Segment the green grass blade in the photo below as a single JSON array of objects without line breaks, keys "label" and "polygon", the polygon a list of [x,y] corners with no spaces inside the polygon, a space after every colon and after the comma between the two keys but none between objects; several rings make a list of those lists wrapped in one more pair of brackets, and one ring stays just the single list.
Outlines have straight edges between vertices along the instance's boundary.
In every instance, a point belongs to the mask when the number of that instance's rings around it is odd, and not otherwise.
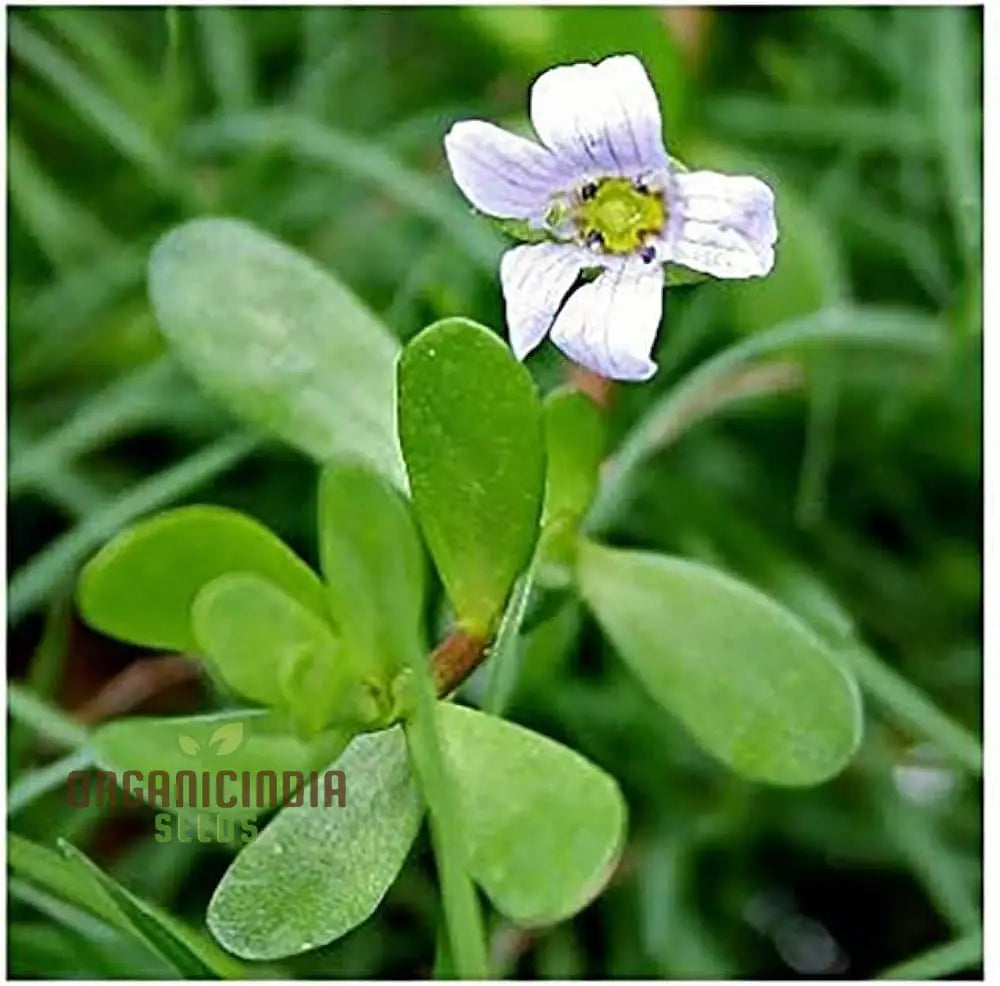
[{"label": "green grass blade", "polygon": [[474,979],[489,978],[489,968],[484,931],[478,898],[469,873],[467,855],[460,827],[462,818],[458,811],[457,796],[446,766],[436,719],[436,701],[430,676],[422,655],[415,652],[411,662],[417,706],[404,726],[409,750],[422,793],[427,804],[435,855],[441,887],[442,904],[455,971],[460,978]]},{"label": "green grass blade", "polygon": [[76,55],[91,65],[106,90],[114,93],[132,115],[140,115],[146,112],[155,95],[155,89],[144,69],[136,60],[125,37],[113,22],[111,12],[62,7],[46,9],[40,13],[50,25],[75,51]]},{"label": "green grass blade", "polygon": [[8,136],[9,191],[11,205],[53,266],[62,267],[93,253],[106,250],[112,242],[112,237],[95,216],[65,193],[58,183],[45,172],[17,131],[12,128]]},{"label": "green grass blade", "polygon": [[893,966],[879,974],[876,978],[883,979],[896,979],[916,981],[955,977],[983,963],[983,937],[981,932],[976,931],[948,943],[934,947]]},{"label": "green grass blade", "polygon": [[587,522],[588,531],[597,531],[607,526],[622,507],[628,492],[633,471],[661,447],[665,435],[674,437],[678,418],[682,418],[690,404],[735,368],[767,354],[799,346],[859,345],[893,349],[919,356],[936,356],[945,351],[947,339],[938,320],[913,312],[857,306],[832,307],[745,338],[698,366],[656,402],[630,432],[603,472],[601,487]]},{"label": "green grass blade", "polygon": [[980,166],[981,150],[977,130],[979,88],[977,46],[970,37],[969,20],[976,12],[957,7],[928,10],[927,29],[931,36],[927,49],[931,54],[931,107],[934,131],[938,144],[947,190],[948,202],[967,268],[971,271],[978,269],[981,244],[980,230],[982,199]]},{"label": "green grass blade", "polygon": [[516,685],[518,672],[520,635],[525,616],[533,582],[534,562],[514,584],[489,655],[490,676],[482,709],[495,715],[502,714]]},{"label": "green grass blade", "polygon": [[137,167],[161,189],[178,189],[179,177],[173,162],[143,125],[131,117],[104,92],[99,89],[71,60],[26,24],[22,18],[10,18],[8,38],[12,53],[47,82],[65,102],[69,105],[117,150]]},{"label": "green grass blade", "polygon": [[721,132],[747,141],[789,143],[801,148],[842,150],[846,148],[866,153],[883,152],[899,155],[932,153],[934,149],[934,134],[919,115],[900,109],[886,109],[881,106],[793,105],[753,96],[725,96],[712,99],[705,108],[708,121]]},{"label": "green grass blade", "polygon": [[194,11],[201,39],[203,59],[217,103],[226,113],[250,108],[254,101],[253,85],[254,75],[253,55],[242,12],[237,8],[199,7]]},{"label": "green grass blade", "polygon": [[247,456],[261,442],[257,435],[239,433],[215,442],[136,486],[53,541],[13,576],[8,590],[8,619],[13,623],[42,603],[55,586],[69,577],[86,555],[123,526],[143,514],[160,508],[187,494]]},{"label": "green grass blade", "polygon": [[65,467],[67,462],[109,442],[148,421],[165,403],[175,372],[170,360],[162,359],[138,368],[115,381],[78,408],[76,414],[64,424],[31,444],[12,450],[8,478],[8,494],[13,497],[26,488],[43,483],[45,477]]},{"label": "green grass blade", "polygon": [[981,775],[983,766],[983,753],[981,743],[971,732],[950,718],[915,686],[865,648],[859,646],[849,648],[841,652],[857,676],[864,691],[876,701],[897,725],[932,743],[975,776]]},{"label": "green grass blade", "polygon": [[501,251],[502,241],[485,220],[476,218],[465,206],[457,191],[449,192],[444,184],[406,166],[376,144],[316,123],[308,119],[280,111],[261,111],[222,118],[197,124],[189,131],[187,145],[195,156],[214,155],[225,151],[243,153],[258,149],[284,152],[305,163],[321,164],[365,182],[408,211],[433,223],[464,247],[484,270],[494,273]]},{"label": "green grass blade", "polygon": [[49,741],[70,749],[75,749],[86,741],[88,734],[86,729],[63,712],[48,703],[20,684],[11,682],[8,686],[8,710],[11,718]]},{"label": "green grass blade", "polygon": [[80,749],[44,766],[24,772],[9,788],[7,802],[7,814],[12,815],[42,796],[58,788],[66,783],[67,776],[73,772],[85,769],[93,764],[93,757],[89,749]]}]

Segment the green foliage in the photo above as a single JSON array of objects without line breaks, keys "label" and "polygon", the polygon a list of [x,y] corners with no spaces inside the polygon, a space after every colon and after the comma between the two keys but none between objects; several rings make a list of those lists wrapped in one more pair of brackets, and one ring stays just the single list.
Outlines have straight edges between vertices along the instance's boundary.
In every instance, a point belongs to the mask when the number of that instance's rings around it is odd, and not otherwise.
[{"label": "green foliage", "polygon": [[536,733],[490,715],[446,703],[439,703],[437,713],[446,762],[457,792],[464,835],[467,840],[471,873],[500,912],[521,925],[535,926],[555,923],[575,914],[599,894],[612,873],[624,841],[626,808],[615,780],[575,752]]},{"label": "green foliage", "polygon": [[401,729],[395,729],[357,737],[329,769],[342,770],[347,784],[344,807],[325,806],[321,791],[318,806],[285,807],[256,840],[242,851],[219,884],[208,907],[208,925],[214,935],[229,951],[248,959],[279,958],[322,946],[351,930],[371,915],[396,877],[415,838],[423,810],[412,778]]},{"label": "green foliage", "polygon": [[325,612],[324,590],[318,578],[291,550],[258,522],[234,511],[212,506],[192,506],[163,512],[122,532],[101,549],[82,571],[77,595],[82,615],[95,627],[127,641],[155,648],[196,651],[199,647],[191,625],[191,609],[199,592],[219,576],[230,572],[254,573],[287,593],[316,615]]},{"label": "green foliage", "polygon": [[689,79],[684,67],[681,47],[676,38],[663,30],[658,11],[652,8],[602,9],[587,11],[570,7],[555,7],[532,10],[527,15],[504,8],[469,7],[461,13],[498,46],[508,50],[511,57],[530,75],[540,73],[553,64],[599,60],[611,52],[631,51],[642,59],[662,101],[665,119],[676,123],[686,110]]},{"label": "green foliage", "polygon": [[[171,788],[169,803],[163,806],[150,797],[148,779],[152,771],[166,771],[172,779],[182,771],[194,771],[197,779],[205,772],[233,771],[238,781],[223,790],[223,798],[235,796],[234,792],[242,790],[242,772],[249,772],[251,797],[256,799],[257,773],[272,770],[280,780],[283,771],[307,773],[327,765],[348,744],[350,733],[332,730],[304,741],[293,734],[285,718],[257,710],[161,718],[142,717],[121,719],[99,727],[89,741],[96,762],[102,769],[114,771],[120,780],[127,771],[140,771],[140,790],[147,804],[189,816],[241,818],[254,813],[261,815],[272,809],[262,797],[259,809],[242,804],[239,797],[232,807],[220,803],[214,788],[209,792],[212,804],[180,805]],[[207,824],[202,829],[211,835],[220,829]],[[278,799],[283,796],[279,780]]]},{"label": "green foliage", "polygon": [[329,610],[340,637],[345,655],[359,668],[378,670],[387,679],[406,665],[410,652],[421,649],[425,578],[425,562],[422,545],[407,503],[384,479],[359,465],[339,463],[323,470],[319,490],[319,525],[322,568],[327,587]]},{"label": "green foliage", "polygon": [[321,460],[345,453],[357,455],[398,481],[400,474],[392,427],[392,371],[397,348],[390,334],[340,282],[311,261],[246,224],[232,220],[204,219],[190,222],[161,238],[151,256],[149,274],[151,298],[159,324],[180,358],[201,383],[240,415]]},{"label": "green foliage", "polygon": [[543,511],[543,556],[550,561],[569,561],[575,549],[575,538],[580,525],[598,489],[599,470],[606,445],[606,423],[600,408],[587,395],[568,387],[551,391],[544,400],[543,408],[546,451],[546,484]]},{"label": "green foliage", "polygon": [[793,616],[765,596],[741,582],[701,564],[649,553],[620,551],[589,544],[579,552],[580,591],[619,653],[656,700],[680,719],[702,747],[736,771],[756,780],[792,786],[820,783],[842,769],[861,739],[861,706],[856,684],[821,641]]},{"label": "green foliage", "polygon": [[41,891],[92,915],[124,936],[134,939],[164,963],[164,969],[181,978],[240,978],[246,975],[246,969],[201,935],[158,908],[139,898],[102,871],[80,851],[65,841],[60,842],[61,854],[12,833],[8,846],[8,861],[13,873]]},{"label": "green foliage", "polygon": [[405,348],[399,367],[399,433],[417,517],[459,621],[474,635],[486,635],[498,618],[516,575],[527,565],[536,540],[544,487],[545,458],[540,401],[530,376],[504,343],[486,329],[465,319],[453,318],[431,325]]},{"label": "green foliage", "polygon": [[355,668],[328,624],[269,582],[257,576],[237,572],[214,579],[199,593],[192,611],[192,621],[200,652],[206,655],[224,682],[236,693],[255,702],[276,707],[291,716],[305,736],[313,735],[335,720],[343,723],[369,720],[377,714],[355,689],[357,676]]},{"label": "green foliage", "polygon": [[549,393],[544,400],[544,423],[547,463],[546,486],[542,524],[548,525],[563,517],[575,523],[583,517],[590,506],[598,486],[598,471],[605,451],[606,427],[600,408],[586,395],[571,388],[561,388]]},{"label": "green foliage", "polygon": [[[345,660],[358,659],[397,713],[412,710],[409,678],[388,679],[425,621],[436,644],[446,617],[433,577],[423,601],[401,596],[381,541],[397,537],[400,570],[415,563],[402,514],[353,500],[315,540],[314,461],[362,461],[405,490],[393,409],[393,369],[403,344],[430,323],[461,313],[503,332],[497,268],[504,237],[468,207],[447,173],[440,137],[454,119],[477,116],[527,132],[527,86],[552,63],[637,51],[658,87],[670,149],[693,167],[760,174],[777,189],[777,267],[767,279],[674,288],[688,272],[670,267],[654,380],[605,395],[606,457],[584,527],[608,542],[699,562],[751,584],[806,621],[857,677],[865,696],[865,738],[838,778],[807,790],[752,783],[701,752],[612,651],[625,651],[574,595],[572,521],[555,568],[539,550],[494,602],[501,615],[484,667],[464,684],[461,698],[536,729],[601,765],[620,787],[631,816],[622,867],[584,916],[524,935],[488,912],[490,975],[530,978],[679,978],[978,975],[981,962],[981,207],[981,13],[971,9],[800,9],[776,19],[723,10],[520,8],[309,9],[20,9],[9,17],[10,204],[8,302],[10,775],[9,974],[21,978],[151,979],[198,973],[276,978],[383,978],[458,971],[446,926],[476,930],[464,839],[429,853],[396,848],[398,863],[369,886],[340,829],[342,810],[327,811],[301,855],[320,854],[316,870],[286,860],[287,908],[265,906],[244,886],[248,934],[256,912],[274,922],[330,918],[354,931],[318,951],[322,927],[272,969],[240,967],[205,939],[178,954],[146,918],[74,863],[73,890],[29,875],[19,841],[69,838],[161,917],[199,928],[230,846],[155,842],[151,812],[68,808],[60,792],[67,769],[83,769],[116,729],[115,755],[202,766],[248,757],[325,765],[349,737],[325,732],[306,744],[285,712],[237,710],[216,677],[161,692],[160,672],[180,666],[70,625],[35,649],[42,610],[57,612],[81,565],[130,526],[174,503],[221,503],[259,521],[312,563],[336,540],[337,565],[322,564],[325,581],[225,565],[193,586],[219,545],[207,539],[198,558],[175,556],[164,598],[132,569],[109,581],[108,633],[148,646],[195,651],[188,610],[202,586],[238,571],[266,580],[324,622]],[[574,874],[550,871],[539,853],[504,888],[537,900],[548,888],[575,902]],[[543,395],[564,384],[566,366],[547,343],[526,364]],[[350,904],[325,884],[310,915],[295,895],[308,874],[358,891]],[[467,797],[459,785],[468,745],[431,798],[446,808]],[[490,832],[448,809],[439,828],[481,842]],[[369,591],[342,596],[352,558],[361,558]],[[535,800],[513,795],[493,811],[535,817]],[[157,751],[135,713],[165,714]],[[158,613],[157,642],[120,632]],[[92,728],[75,720],[76,709],[127,716]],[[420,810],[401,741],[391,756]],[[363,846],[374,816],[358,814],[348,835]],[[268,731],[234,748],[238,720]],[[507,775],[500,753],[470,780]],[[153,262],[153,307],[145,279],[151,249],[171,227]],[[568,454],[590,462],[584,425]],[[474,419],[491,418],[486,381]],[[564,790],[553,772],[538,802]]]}]

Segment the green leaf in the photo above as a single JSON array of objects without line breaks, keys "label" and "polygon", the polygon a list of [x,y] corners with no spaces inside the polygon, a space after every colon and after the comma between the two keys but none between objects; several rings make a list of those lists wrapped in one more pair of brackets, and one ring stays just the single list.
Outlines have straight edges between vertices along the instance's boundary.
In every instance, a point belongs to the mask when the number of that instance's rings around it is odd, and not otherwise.
[{"label": "green leaf", "polygon": [[446,762],[459,796],[463,829],[468,848],[472,877],[481,885],[499,911],[520,924],[532,926],[559,922],[584,908],[601,892],[613,870],[624,842],[627,810],[615,780],[576,752],[534,732],[483,712],[439,701],[437,713]]},{"label": "green leaf", "polygon": [[319,524],[322,567],[328,590],[328,606],[345,652],[356,666],[381,672],[383,677],[390,677],[405,666],[409,652],[422,650],[422,623],[426,569],[422,545],[407,502],[383,478],[360,464],[339,463],[328,466],[322,474],[319,492]]},{"label": "green leaf", "polygon": [[678,717],[705,750],[747,778],[790,786],[817,784],[843,769],[861,738],[861,704],[856,684],[817,636],[789,612],[751,586],[702,564],[644,552],[614,550],[588,542],[580,548],[578,574],[582,594],[618,652],[658,702]]},{"label": "green leaf", "polygon": [[605,426],[604,415],[596,403],[583,393],[569,387],[562,387],[547,394],[543,406],[547,461],[547,473],[543,517],[543,524],[547,526],[560,515],[577,522],[585,514],[597,490],[599,469],[605,450]]},{"label": "green leaf", "polygon": [[530,376],[501,340],[483,327],[463,318],[441,320],[420,333],[406,348],[399,365],[399,433],[417,516],[458,620],[474,635],[486,635],[502,610],[513,581],[528,562],[536,540],[544,483],[544,452],[540,401]]},{"label": "green leaf", "polygon": [[354,663],[350,661],[329,623],[309,610],[267,580],[255,575],[236,572],[216,578],[199,592],[192,609],[192,623],[197,644],[224,682],[236,693],[255,702],[286,712],[306,735],[314,735],[329,724],[360,725],[377,719],[380,712]]},{"label": "green leaf", "polygon": [[[274,771],[280,783],[283,771],[307,773],[322,767],[345,748],[351,735],[342,731],[329,731],[308,742],[295,736],[286,718],[255,710],[167,718],[139,717],[120,719],[97,728],[89,743],[99,768],[115,772],[121,782],[126,771],[140,771],[141,777],[130,781],[130,789],[141,793],[148,803],[150,773],[165,770],[173,780],[181,771],[194,771],[198,779],[205,771],[214,776],[220,771],[233,771],[240,780],[244,771],[251,774],[251,799],[256,793],[256,775],[263,771]],[[177,814],[237,817],[255,813],[255,805],[243,805],[240,783],[234,782],[223,788],[223,799],[236,795],[238,804],[228,807],[219,804],[213,787],[208,805],[184,806]],[[165,808],[175,810],[174,797]]]},{"label": "green leaf", "polygon": [[149,272],[151,299],[161,328],[187,368],[237,415],[294,445],[316,459],[327,460],[339,454],[358,454],[398,484],[404,483],[392,413],[397,343],[388,330],[334,277],[308,259],[243,222],[219,218],[191,220],[161,238],[152,253]]},{"label": "green leaf", "polygon": [[82,570],[77,597],[82,615],[95,628],[126,641],[152,647],[190,652],[198,650],[189,615],[197,593],[210,581],[232,571],[252,572],[268,579],[313,612],[322,616],[326,609],[325,592],[319,578],[275,535],[252,518],[226,508],[198,505],[162,512],[116,535]]},{"label": "green leaf", "polygon": [[99,919],[112,928],[137,941],[164,961],[179,975],[186,978],[245,978],[249,972],[242,964],[224,953],[200,934],[153,905],[135,896],[102,871],[85,856],[66,842],[60,842],[60,853],[11,833],[8,838],[8,863],[12,872],[36,887]]},{"label": "green leaf", "polygon": [[418,832],[423,808],[411,773],[403,732],[398,726],[385,731],[357,736],[332,768],[343,772],[346,785],[345,807],[311,807],[307,804],[282,810],[257,839],[242,850],[217,887],[208,908],[208,925],[215,938],[228,950],[246,959],[279,958],[318,948],[346,934],[372,914],[395,879]]}]

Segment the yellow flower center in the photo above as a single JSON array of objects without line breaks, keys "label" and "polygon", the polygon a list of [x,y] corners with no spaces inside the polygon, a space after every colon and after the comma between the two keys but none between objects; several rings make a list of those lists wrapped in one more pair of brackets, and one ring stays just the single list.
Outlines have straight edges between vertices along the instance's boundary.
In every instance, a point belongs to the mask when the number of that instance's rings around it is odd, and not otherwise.
[{"label": "yellow flower center", "polygon": [[647,237],[660,233],[663,228],[667,214],[661,194],[624,178],[615,177],[602,179],[585,187],[572,209],[572,217],[586,242],[613,254],[629,254],[641,250]]}]

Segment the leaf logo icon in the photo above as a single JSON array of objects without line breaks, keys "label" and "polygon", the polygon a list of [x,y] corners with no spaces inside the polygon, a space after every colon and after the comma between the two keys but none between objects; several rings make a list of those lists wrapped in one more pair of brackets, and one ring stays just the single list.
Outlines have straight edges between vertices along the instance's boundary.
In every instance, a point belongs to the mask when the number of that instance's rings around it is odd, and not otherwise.
[{"label": "leaf logo icon", "polygon": [[234,722],[219,727],[212,735],[208,742],[209,746],[214,746],[218,744],[215,751],[217,756],[223,756],[233,752],[242,744],[244,736],[244,727],[242,722]]},{"label": "leaf logo icon", "polygon": [[181,749],[187,756],[196,756],[201,752],[201,748],[199,744],[193,737],[183,734],[178,737],[178,742]]}]

